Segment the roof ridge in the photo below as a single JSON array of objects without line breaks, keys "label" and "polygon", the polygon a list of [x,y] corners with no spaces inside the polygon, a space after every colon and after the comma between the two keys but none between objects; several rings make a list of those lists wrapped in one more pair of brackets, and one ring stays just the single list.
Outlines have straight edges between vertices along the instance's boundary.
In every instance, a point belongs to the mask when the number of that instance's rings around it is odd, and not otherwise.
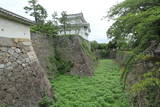
[{"label": "roof ridge", "polygon": [[67,14],[67,16],[78,15],[83,15],[82,11],[81,13],[77,13],[71,14]]},{"label": "roof ridge", "polygon": [[[12,12],[1,7],[0,8],[0,13],[3,13],[1,14],[0,15],[4,15],[3,14],[16,18],[18,21],[18,19],[29,23],[29,24],[33,24],[35,22],[27,18]],[[11,18],[10,17],[10,19],[11,19]],[[25,22],[25,24],[26,24],[26,23]]]}]

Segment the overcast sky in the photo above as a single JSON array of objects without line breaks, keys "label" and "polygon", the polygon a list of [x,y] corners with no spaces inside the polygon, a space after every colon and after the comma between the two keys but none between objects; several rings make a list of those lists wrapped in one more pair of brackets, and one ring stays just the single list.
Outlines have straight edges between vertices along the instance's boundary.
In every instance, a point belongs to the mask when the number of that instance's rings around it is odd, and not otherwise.
[{"label": "overcast sky", "polygon": [[[54,11],[57,11],[59,15],[62,11],[67,11],[68,14],[71,14],[83,12],[85,18],[87,22],[89,22],[91,26],[91,32],[89,38],[90,41],[95,40],[99,42],[100,43],[106,43],[108,40],[106,36],[106,32],[108,28],[112,23],[112,22],[105,19],[102,20],[103,16],[106,16],[109,9],[109,8],[118,3],[124,0],[39,0],[39,2],[47,11],[50,17]],[[25,6],[29,3],[26,2],[29,0],[0,0],[0,7],[7,9],[18,14],[26,17],[32,19],[32,18],[25,14],[25,12],[23,8]]]}]

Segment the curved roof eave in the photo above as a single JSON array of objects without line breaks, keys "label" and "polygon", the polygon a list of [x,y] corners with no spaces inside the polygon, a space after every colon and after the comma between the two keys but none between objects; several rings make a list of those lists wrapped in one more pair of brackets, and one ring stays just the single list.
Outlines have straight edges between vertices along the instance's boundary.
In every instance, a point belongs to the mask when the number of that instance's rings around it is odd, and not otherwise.
[{"label": "curved roof eave", "polygon": [[26,25],[30,26],[35,24],[35,22],[24,17],[9,11],[0,7],[0,16],[4,17],[4,18],[18,22]]}]

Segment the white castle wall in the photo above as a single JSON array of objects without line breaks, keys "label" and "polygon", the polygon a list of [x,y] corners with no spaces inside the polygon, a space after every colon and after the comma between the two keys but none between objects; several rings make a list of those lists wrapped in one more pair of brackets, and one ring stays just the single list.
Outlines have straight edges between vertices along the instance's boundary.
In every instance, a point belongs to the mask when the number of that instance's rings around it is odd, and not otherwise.
[{"label": "white castle wall", "polygon": [[[86,35],[86,33],[89,34],[88,30],[86,30],[83,28],[82,28],[78,31],[79,30],[74,30],[66,31],[66,34],[69,34],[78,35],[85,39],[86,40],[88,40],[88,35]],[[59,35],[64,35],[64,31],[60,31],[62,32],[59,32]]]},{"label": "white castle wall", "polygon": [[0,37],[15,38],[25,38],[30,39],[30,30],[29,26],[23,24],[13,21],[7,19],[2,17],[0,17]]}]

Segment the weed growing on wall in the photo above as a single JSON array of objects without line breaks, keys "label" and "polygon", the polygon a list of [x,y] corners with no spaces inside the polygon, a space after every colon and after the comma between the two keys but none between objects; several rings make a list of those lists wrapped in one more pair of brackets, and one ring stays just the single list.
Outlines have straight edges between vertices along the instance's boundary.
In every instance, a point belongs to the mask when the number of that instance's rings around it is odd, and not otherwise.
[{"label": "weed growing on wall", "polygon": [[69,60],[64,60],[66,59],[61,58],[56,48],[55,50],[55,56],[52,56],[48,57],[48,59],[50,63],[48,66],[49,72],[53,72],[54,75],[64,74],[68,72],[70,72],[71,68],[73,67],[73,63]]},{"label": "weed growing on wall", "polygon": [[43,98],[39,103],[39,106],[42,107],[50,107],[53,103],[53,101],[49,98],[46,96],[44,97]]}]

